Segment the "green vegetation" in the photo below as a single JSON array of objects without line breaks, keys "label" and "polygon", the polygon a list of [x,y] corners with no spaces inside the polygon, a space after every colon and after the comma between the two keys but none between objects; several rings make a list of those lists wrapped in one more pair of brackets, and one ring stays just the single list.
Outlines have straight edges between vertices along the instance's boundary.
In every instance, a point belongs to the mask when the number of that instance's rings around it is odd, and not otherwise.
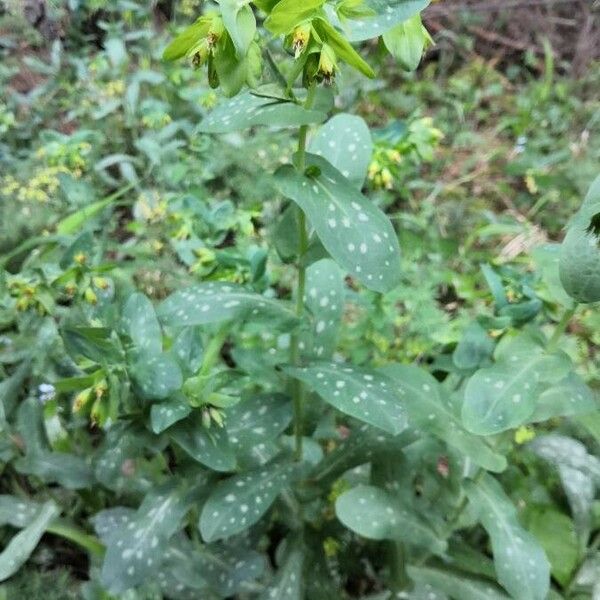
[{"label": "green vegetation", "polygon": [[[92,600],[307,598],[584,600],[600,594],[600,414],[598,410],[600,319],[594,303],[600,301],[600,134],[599,64],[591,63],[583,79],[556,68],[548,42],[543,59],[502,66],[473,54],[466,60],[445,60],[444,48],[420,58],[433,41],[420,20],[427,1],[288,0],[152,3],[120,0],[72,1],[47,5],[35,28],[12,3],[0,15],[0,579],[0,599],[77,598]],[[64,40],[47,41],[48,31],[61,27]]]}]

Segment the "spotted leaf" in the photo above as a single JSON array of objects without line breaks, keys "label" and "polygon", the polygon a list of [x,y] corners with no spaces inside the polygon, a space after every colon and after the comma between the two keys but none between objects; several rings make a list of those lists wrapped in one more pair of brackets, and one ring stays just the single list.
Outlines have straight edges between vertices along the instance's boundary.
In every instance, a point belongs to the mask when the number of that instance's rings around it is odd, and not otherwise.
[{"label": "spotted leaf", "polygon": [[470,505],[490,537],[491,541],[495,567],[499,582],[513,597],[522,600],[546,600],[549,591],[550,575],[550,566],[542,547],[536,539],[520,525],[514,505],[506,495],[498,482],[492,477],[486,474],[478,482],[467,481],[466,490]]},{"label": "spotted leaf", "polygon": [[232,536],[250,527],[262,517],[275,500],[281,491],[288,483],[294,471],[294,466],[278,466],[269,465],[259,470],[234,476],[220,483],[211,494],[203,507],[199,522],[200,531],[204,540],[210,542]]},{"label": "spotted leaf", "polygon": [[395,391],[401,398],[407,410],[410,424],[437,437],[463,453],[477,464],[488,470],[500,472],[506,468],[506,459],[501,455],[496,453],[480,438],[466,431],[445,395],[444,391],[435,378],[425,371],[413,365],[392,364],[383,368],[382,372],[393,381]]},{"label": "spotted leaf", "polygon": [[200,367],[203,359],[203,346],[199,328],[189,327],[181,331],[174,341],[171,350],[171,355],[178,363],[185,374],[189,376],[195,374]]},{"label": "spotted leaf", "polygon": [[285,562],[278,571],[274,581],[270,584],[260,598],[260,600],[303,600],[303,581],[302,574],[304,563],[304,555],[300,549],[294,549],[288,556]]},{"label": "spotted leaf", "polygon": [[122,320],[123,328],[132,340],[135,348],[141,352],[152,354],[159,354],[162,350],[162,339],[160,326],[155,313],[153,305],[147,297],[141,293],[133,293],[127,300],[123,309]]},{"label": "spotted leaf", "polygon": [[312,154],[322,156],[358,189],[362,188],[372,156],[373,144],[368,127],[362,118],[341,112],[332,118],[320,128],[310,143],[309,150]]},{"label": "spotted leaf", "polygon": [[173,398],[167,401],[152,405],[150,414],[151,426],[153,432],[158,434],[165,430],[176,422],[180,421],[189,415],[191,411],[191,407],[183,395],[176,394]]},{"label": "spotted leaf", "polygon": [[407,427],[407,415],[405,406],[394,390],[394,385],[386,376],[374,371],[335,363],[315,362],[303,368],[286,367],[286,372],[303,382],[312,389],[327,402],[342,412],[390,433],[397,434]]},{"label": "spotted leaf", "polygon": [[309,154],[307,160],[309,175],[299,173],[290,165],[283,166],[275,173],[275,182],[280,192],[298,204],[307,215],[324,247],[338,264],[370,289],[381,292],[389,291],[398,284],[400,276],[400,251],[395,231],[387,216],[367,198],[363,195],[336,169],[321,157]]},{"label": "spotted leaf", "polygon": [[189,455],[195,460],[216,471],[225,472],[235,470],[236,460],[229,442],[227,433],[223,428],[213,427],[208,430],[203,426],[200,414],[196,410],[196,414],[174,425],[170,432],[172,439]]},{"label": "spotted leaf", "polygon": [[402,540],[408,544],[425,548],[435,553],[442,553],[446,547],[446,543],[440,540],[438,535],[414,513],[402,508],[392,494],[373,486],[360,485],[342,494],[337,500],[335,508],[338,519],[347,527],[360,535],[369,539],[380,540]]},{"label": "spotted leaf", "polygon": [[[177,531],[190,504],[189,495],[180,490],[166,488],[151,493],[146,497],[134,515],[127,514],[122,526],[105,535],[106,549],[100,577],[103,584],[111,594],[120,594],[151,579],[163,560],[168,540]],[[122,519],[125,513],[118,516]]]},{"label": "spotted leaf", "polygon": [[[409,19],[422,10],[429,4],[430,0],[366,0],[364,4],[366,14],[357,19],[345,19],[341,26],[349,41],[360,41],[377,37],[399,24]],[[330,16],[336,21],[331,10]]]},{"label": "spotted leaf", "polygon": [[0,581],[4,581],[16,572],[28,559],[36,547],[48,526],[60,512],[54,502],[49,501],[41,507],[32,521],[13,537],[4,549],[0,554]]},{"label": "spotted leaf", "polygon": [[0,526],[8,524],[14,527],[21,528],[25,527],[32,522],[40,510],[41,504],[27,499],[23,499],[12,495],[2,494],[0,497]]},{"label": "spotted leaf", "polygon": [[141,395],[146,399],[162,399],[166,398],[176,391],[180,389],[182,385],[182,375],[181,370],[177,362],[167,353],[155,354],[157,355],[142,354],[137,358],[130,371]]},{"label": "spotted leaf", "polygon": [[274,98],[267,98],[247,92],[243,93],[221,104],[214,109],[204,118],[199,127],[199,132],[210,133],[228,133],[249,128],[253,126],[264,125],[271,127],[277,127],[286,128],[323,122],[327,115],[319,110],[308,110],[296,103]]},{"label": "spotted leaf", "polygon": [[306,284],[305,303],[313,318],[311,324],[311,331],[301,339],[304,355],[320,359],[325,359],[330,357],[335,349],[344,306],[344,284],[342,274],[335,262],[329,259],[323,259],[309,266],[306,273]]},{"label": "spotted leaf", "polygon": [[284,302],[265,297],[247,290],[241,286],[234,284],[218,282],[206,282],[176,292],[169,296],[158,308],[158,314],[162,322],[170,326],[186,326],[199,325],[234,319],[240,319],[246,316],[265,316],[289,322],[295,320],[294,314]]}]

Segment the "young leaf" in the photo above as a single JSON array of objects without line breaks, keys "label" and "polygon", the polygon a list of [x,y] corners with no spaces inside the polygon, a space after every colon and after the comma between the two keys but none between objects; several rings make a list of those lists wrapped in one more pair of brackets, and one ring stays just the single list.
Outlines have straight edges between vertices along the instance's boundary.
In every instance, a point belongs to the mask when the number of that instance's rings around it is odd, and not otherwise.
[{"label": "young leaf", "polygon": [[100,576],[103,584],[112,594],[121,594],[128,589],[140,585],[153,576],[163,559],[168,540],[177,530],[190,504],[188,495],[179,490],[167,489],[149,493],[133,517],[128,520],[126,526],[122,526],[107,537],[107,547]]},{"label": "young leaf", "polygon": [[276,466],[271,464],[259,470],[235,476],[221,482],[211,494],[204,505],[200,517],[199,528],[203,538],[207,543],[232,536],[250,527],[264,515],[281,491],[288,483],[295,470],[295,466]]},{"label": "young leaf", "polygon": [[161,352],[162,348],[162,338],[160,326],[155,313],[153,305],[147,297],[141,293],[133,293],[127,300],[123,308],[122,321],[125,330],[131,339],[136,349],[149,354],[157,354]]},{"label": "young leaf", "polygon": [[421,60],[424,50],[428,45],[434,42],[422,23],[420,13],[413,16],[402,23],[384,33],[383,38],[386,47],[390,53],[404,70],[411,71],[415,70],[418,66]]},{"label": "young leaf", "polygon": [[464,573],[452,571],[436,567],[424,567],[408,566],[407,571],[411,579],[418,583],[431,585],[442,592],[449,593],[450,597],[462,600],[509,600],[509,597],[503,592],[491,581],[472,577]]},{"label": "young leaf", "polygon": [[384,367],[381,371],[393,381],[396,393],[400,396],[407,410],[410,424],[439,438],[463,453],[477,464],[487,470],[501,472],[506,468],[506,459],[501,455],[494,452],[482,439],[465,431],[461,422],[452,409],[448,401],[444,396],[444,392],[437,380],[425,371],[415,366],[409,365],[392,364]]},{"label": "young leaf", "polygon": [[446,548],[446,543],[425,523],[414,513],[410,513],[399,505],[393,495],[379,488],[372,486],[360,485],[338,496],[335,508],[338,519],[347,527],[360,535],[369,539],[380,540],[401,540],[410,545],[421,547],[438,554],[443,553]]},{"label": "young leaf", "polygon": [[195,460],[216,471],[225,472],[234,470],[236,465],[235,457],[229,443],[227,432],[221,427],[212,427],[209,431],[204,427],[200,416],[197,412],[183,421],[178,423],[169,431],[174,442],[178,444],[181,448]]},{"label": "young leaf", "polygon": [[176,394],[172,399],[156,404],[152,405],[150,414],[152,431],[157,434],[162,432],[175,423],[183,419],[189,415],[191,411],[191,407],[182,394]]},{"label": "young leaf", "polygon": [[429,4],[430,0],[366,0],[365,5],[368,10],[367,14],[358,19],[345,20],[342,28],[350,42],[361,41],[382,35],[388,30],[409,19],[421,11]]},{"label": "young leaf", "polygon": [[181,388],[183,379],[180,367],[174,359],[167,353],[153,355],[149,354],[141,354],[130,368],[130,372],[138,387],[141,394],[145,399],[156,400],[160,400],[168,397],[173,393]]},{"label": "young leaf", "polygon": [[201,17],[194,23],[185,29],[176,37],[171,42],[164,51],[163,56],[164,60],[172,61],[183,57],[199,40],[207,35],[209,31],[211,20]]},{"label": "young leaf", "polygon": [[372,156],[373,146],[371,135],[366,123],[362,118],[345,113],[341,113],[336,115],[324,124],[317,132],[309,144],[309,152],[323,157],[358,189],[362,188]]},{"label": "young leaf", "polygon": [[284,302],[265,297],[249,291],[238,285],[219,282],[206,282],[172,293],[158,308],[158,316],[166,325],[179,327],[184,326],[197,325],[242,318],[248,315],[257,316],[264,316],[289,322],[295,320],[294,314]]},{"label": "young leaf", "polygon": [[245,56],[256,32],[256,22],[253,11],[249,5],[249,0],[219,0],[223,22],[233,41],[238,57],[241,58]]},{"label": "young leaf", "polygon": [[485,330],[476,320],[467,326],[462,337],[453,353],[453,363],[458,369],[465,370],[476,369],[490,359],[494,349],[494,343]]},{"label": "young leaf", "polygon": [[304,557],[303,552],[299,549],[295,549],[290,553],[282,567],[280,568],[274,581],[270,584],[262,595],[260,600],[273,600],[274,598],[284,600],[303,600],[303,580],[302,576],[304,564]]},{"label": "young leaf", "polygon": [[336,262],[370,289],[381,292],[389,291],[398,284],[400,276],[400,250],[393,226],[385,214],[350,184],[342,174],[321,157],[308,153],[307,158],[308,170],[317,169],[311,176],[300,174],[290,164],[280,168],[275,175],[275,182],[280,192],[298,204],[306,213],[324,246]]},{"label": "young leaf", "polygon": [[274,7],[265,22],[265,27],[272,33],[276,35],[281,35],[289,33],[294,27],[302,22],[307,20],[319,10],[326,0],[302,0],[302,3],[295,0],[280,0]]},{"label": "young leaf", "polygon": [[267,98],[247,92],[221,104],[210,112],[199,125],[198,130],[203,133],[228,133],[259,125],[286,128],[323,122],[327,115],[319,110],[308,110],[293,102]]},{"label": "young leaf", "polygon": [[329,259],[323,259],[309,266],[306,273],[306,284],[305,305],[312,315],[311,332],[302,339],[304,354],[313,358],[326,359],[331,356],[335,348],[344,306],[344,284],[342,274],[335,262]]},{"label": "young leaf", "polygon": [[389,379],[377,372],[361,368],[342,365],[336,363],[314,362],[303,368],[286,367],[285,371],[311,388],[327,402],[342,412],[381,429],[394,435],[399,433],[407,427],[406,409],[394,390],[395,386]]},{"label": "young leaf", "polygon": [[54,502],[50,501],[42,506],[37,515],[28,525],[12,538],[8,544],[0,554],[0,581],[4,581],[18,571],[21,566],[25,563],[34,550],[46,529],[52,521],[60,512]]},{"label": "young leaf", "polygon": [[545,600],[549,591],[550,577],[550,567],[545,554],[538,541],[521,526],[517,518],[516,509],[497,481],[486,474],[478,482],[466,482],[466,491],[470,503],[491,539],[495,567],[500,584],[514,597],[524,600]]}]

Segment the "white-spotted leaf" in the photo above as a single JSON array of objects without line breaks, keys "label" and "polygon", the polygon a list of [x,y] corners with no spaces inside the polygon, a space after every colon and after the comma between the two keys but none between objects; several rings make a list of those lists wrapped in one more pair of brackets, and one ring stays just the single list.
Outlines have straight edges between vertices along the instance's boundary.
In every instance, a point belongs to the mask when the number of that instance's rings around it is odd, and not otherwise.
[{"label": "white-spotted leaf", "polygon": [[308,267],[306,274],[305,304],[312,316],[311,331],[302,337],[303,354],[312,358],[329,359],[335,349],[344,306],[344,283],[342,274],[335,262],[329,259],[322,259]]},{"label": "white-spotted leaf", "polygon": [[219,282],[206,282],[175,292],[162,302],[158,309],[158,315],[162,322],[168,325],[178,327],[205,324],[234,319],[242,318],[248,315],[253,317],[264,316],[280,320],[293,321],[295,316],[286,303],[259,295],[235,284]]},{"label": "white-spotted leaf", "polygon": [[162,340],[161,329],[155,313],[154,308],[150,300],[143,293],[133,293],[127,300],[123,308],[122,321],[125,330],[131,339],[136,350],[148,354],[159,354],[162,350]]},{"label": "white-spotted leaf", "polygon": [[550,565],[540,543],[520,525],[514,505],[494,478],[486,474],[478,482],[466,482],[466,490],[469,502],[491,539],[495,568],[499,583],[515,598],[522,600],[546,600],[550,582]]},{"label": "white-spotted leaf", "polygon": [[13,537],[0,554],[0,581],[4,581],[16,572],[28,559],[36,547],[48,526],[60,512],[54,502],[50,501],[42,506],[35,517],[29,524]]},{"label": "white-spotted leaf", "polygon": [[370,132],[364,120],[359,117],[345,113],[341,113],[334,116],[319,129],[309,144],[309,151],[313,154],[322,156],[357,188],[361,189],[363,185],[371,159],[373,148],[373,144]]},{"label": "white-spotted leaf", "polygon": [[95,513],[91,520],[97,535],[104,544],[108,545],[111,536],[125,528],[134,517],[136,513],[134,509],[126,507],[117,506]]},{"label": "white-spotted leaf", "polygon": [[336,169],[320,156],[308,154],[306,160],[312,175],[301,174],[291,165],[282,166],[275,174],[275,182],[280,192],[298,204],[307,215],[324,247],[338,264],[370,289],[381,292],[389,291],[400,282],[400,250],[396,234],[390,220],[379,208],[363,195]]},{"label": "white-spotted leaf", "polygon": [[337,500],[335,508],[338,519],[348,528],[366,538],[376,540],[394,540],[403,541],[407,544],[425,548],[434,553],[442,553],[446,548],[446,543],[440,539],[436,532],[419,518],[414,512],[410,512],[402,507],[394,496],[382,489],[372,486],[360,485],[342,494]]},{"label": "white-spotted leaf", "polygon": [[477,464],[488,470],[499,472],[506,468],[506,459],[501,455],[496,453],[480,438],[466,431],[445,396],[445,392],[434,377],[422,369],[412,365],[391,364],[380,370],[393,381],[395,391],[400,396],[407,411],[410,424],[439,438],[463,453]]},{"label": "white-spotted leaf", "polygon": [[39,512],[42,505],[29,499],[23,499],[12,495],[2,494],[0,497],[0,526],[7,524],[17,528],[22,528],[30,524]]},{"label": "white-spotted leaf", "polygon": [[204,540],[208,542],[230,537],[250,527],[262,517],[275,500],[281,491],[288,483],[295,470],[295,466],[279,466],[269,465],[259,470],[234,476],[220,483],[211,494],[203,507],[199,522],[199,528]]},{"label": "white-spotted leaf", "polygon": [[285,562],[279,570],[275,579],[267,588],[260,598],[260,600],[303,600],[303,579],[302,575],[304,564],[304,555],[300,549],[296,549],[290,552]]},{"label": "white-spotted leaf", "polygon": [[157,404],[153,404],[151,408],[150,418],[152,431],[157,434],[162,432],[175,423],[182,420],[189,415],[191,411],[191,407],[182,394],[177,394],[171,399]]},{"label": "white-spotted leaf", "polygon": [[141,354],[135,362],[130,371],[141,394],[145,399],[158,400],[166,398],[181,388],[183,381],[181,370],[177,362],[166,352],[161,354]]},{"label": "white-spotted leaf", "polygon": [[394,389],[394,384],[386,377],[376,371],[334,363],[322,362],[314,362],[303,368],[286,367],[285,371],[311,388],[324,400],[342,412],[392,434],[398,434],[407,427],[407,415],[405,407]]},{"label": "white-spotted leaf", "polygon": [[239,95],[221,104],[214,109],[204,118],[199,127],[199,132],[210,133],[228,133],[259,125],[287,128],[324,122],[326,113],[316,110],[308,110],[295,103],[271,98],[267,98],[247,92]]},{"label": "white-spotted leaf", "polygon": [[203,357],[203,346],[199,328],[189,327],[185,327],[175,339],[170,350],[171,354],[186,375],[192,375],[196,373],[201,365]]}]

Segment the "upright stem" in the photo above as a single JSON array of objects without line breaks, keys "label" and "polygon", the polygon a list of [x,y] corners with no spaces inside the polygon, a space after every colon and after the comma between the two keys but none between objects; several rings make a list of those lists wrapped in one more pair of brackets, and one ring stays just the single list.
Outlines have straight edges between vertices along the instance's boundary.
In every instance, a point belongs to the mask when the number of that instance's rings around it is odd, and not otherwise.
[{"label": "upright stem", "polygon": [[557,325],[554,331],[552,336],[549,341],[547,348],[548,351],[551,351],[557,348],[558,343],[564,334],[569,323],[576,311],[577,305],[575,305],[571,308],[565,310],[561,319]]},{"label": "upright stem", "polygon": [[230,324],[228,323],[219,328],[208,344],[205,351],[203,361],[198,376],[205,376],[209,374],[216,362],[220,354],[221,349],[228,335]]},{"label": "upright stem", "polygon": [[390,571],[390,587],[393,592],[400,592],[408,588],[410,581],[406,571],[406,560],[404,544],[400,541],[394,540],[389,542],[390,562],[389,561]]},{"label": "upright stem", "polygon": [[[296,316],[301,317],[304,312],[304,302],[306,275],[306,268],[303,262],[303,258],[308,248],[308,236],[305,213],[297,206],[296,218],[297,222],[298,250],[296,298]],[[302,459],[303,433],[302,423],[303,419],[303,408],[305,392],[303,383],[294,378],[291,383],[294,413],[295,456],[298,461]],[[296,156],[296,168],[301,174],[304,170],[306,165],[306,145],[308,129],[308,125],[304,125],[299,128],[298,143],[298,148]],[[293,365],[299,366],[301,361],[298,331],[293,331],[291,339],[291,361]],[[304,107],[309,110],[313,104],[316,90],[316,86],[313,82],[308,89]]]}]

